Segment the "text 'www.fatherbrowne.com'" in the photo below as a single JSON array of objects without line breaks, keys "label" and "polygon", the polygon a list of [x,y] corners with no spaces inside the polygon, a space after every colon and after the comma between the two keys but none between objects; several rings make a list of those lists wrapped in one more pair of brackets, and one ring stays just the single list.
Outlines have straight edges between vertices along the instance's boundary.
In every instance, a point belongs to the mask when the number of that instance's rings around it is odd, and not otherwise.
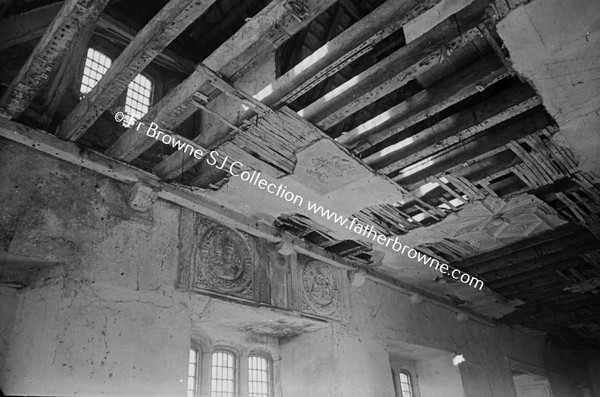
[{"label": "text 'www.fatherbrowne.com'", "polygon": [[318,215],[355,233],[402,254],[422,264],[438,271],[442,274],[481,290],[484,285],[483,281],[450,266],[415,249],[401,243],[396,236],[392,238],[376,232],[374,225],[366,225],[355,218],[348,218],[309,200],[306,201],[306,208],[304,198],[288,189],[284,184],[273,183],[262,177],[261,172],[250,170],[242,163],[221,155],[215,150],[204,154],[204,149],[193,146],[194,142],[158,129],[158,125],[153,122],[146,126],[143,122],[139,121],[140,117],[126,115],[122,112],[117,112],[114,119],[127,128],[135,126],[135,131],[140,131],[140,126],[145,128],[141,131],[148,137],[161,142],[200,160],[206,157],[206,162],[210,165],[261,189],[309,212]]}]

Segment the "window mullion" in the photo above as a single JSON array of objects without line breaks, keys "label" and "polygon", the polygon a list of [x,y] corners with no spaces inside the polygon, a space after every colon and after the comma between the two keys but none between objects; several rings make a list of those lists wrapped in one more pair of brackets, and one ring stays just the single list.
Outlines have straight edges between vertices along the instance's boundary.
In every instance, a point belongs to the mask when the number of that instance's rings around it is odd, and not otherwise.
[{"label": "window mullion", "polygon": [[207,352],[201,351],[200,366],[199,381],[197,385],[197,391],[198,397],[210,397],[211,393],[211,385],[212,363],[212,353],[209,351]]},{"label": "window mullion", "polygon": [[248,355],[244,353],[240,356],[239,375],[238,380],[239,378],[239,389],[238,387],[240,397],[249,397],[249,378],[248,374],[249,370],[248,359]]}]

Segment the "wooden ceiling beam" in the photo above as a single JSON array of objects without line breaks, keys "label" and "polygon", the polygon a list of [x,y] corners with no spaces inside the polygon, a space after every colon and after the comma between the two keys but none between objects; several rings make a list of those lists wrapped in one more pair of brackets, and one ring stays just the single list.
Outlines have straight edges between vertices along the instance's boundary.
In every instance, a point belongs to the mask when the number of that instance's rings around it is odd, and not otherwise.
[{"label": "wooden ceiling beam", "polygon": [[200,30],[201,34],[198,40],[194,43],[194,47],[200,50],[194,55],[202,54],[202,49],[206,49],[206,47],[214,45],[215,41],[221,40],[223,35],[223,29],[231,26],[235,22],[242,19],[250,12],[253,7],[256,7],[256,3],[252,1],[241,1],[239,5],[225,14],[225,17],[220,20],[218,24],[208,31],[206,31],[206,26],[197,26]]},{"label": "wooden ceiling beam", "polygon": [[[269,106],[276,107],[292,101],[299,97],[359,57],[370,51],[373,46],[399,29],[407,22],[415,18],[438,4],[442,0],[426,0],[411,8],[412,3],[398,0],[389,0],[327,43],[274,82],[256,94],[255,97]],[[170,179],[174,178],[198,164],[199,160],[175,152],[156,167],[160,174]],[[231,139],[235,135],[235,131],[228,126],[209,131],[204,131],[194,141],[206,147],[213,148]],[[247,111],[237,116],[240,123],[254,115],[253,111]]]},{"label": "wooden ceiling beam", "polygon": [[46,30],[58,13],[65,2],[60,2],[54,3],[36,8],[26,12],[8,17],[0,21],[0,50],[38,38],[43,35]]},{"label": "wooden ceiling beam", "polygon": [[534,261],[560,253],[573,255],[577,255],[581,253],[580,246],[585,246],[592,245],[598,241],[589,233],[583,233],[581,234],[575,234],[566,239],[559,239],[543,243],[518,251],[509,253],[504,256],[487,261],[468,266],[461,267],[461,270],[471,273],[484,274],[490,272],[515,266],[516,267]]},{"label": "wooden ceiling beam", "polygon": [[473,40],[482,36],[478,29],[473,29],[461,35],[453,19],[446,21],[411,43],[398,49],[384,59],[346,82],[298,112],[301,116],[314,123],[322,129],[327,129],[379,99],[408,83],[413,78],[437,65],[440,59],[448,55],[455,50],[467,45]]},{"label": "wooden ceiling beam", "polygon": [[546,276],[546,279],[530,279],[521,283],[513,284],[508,287],[498,288],[494,289],[497,293],[509,299],[524,299],[522,300],[533,299],[534,295],[538,294],[542,295],[551,290],[561,290],[566,285],[565,280],[559,278],[555,273],[550,276]]},{"label": "wooden ceiling beam", "polygon": [[404,185],[409,189],[413,189],[430,177],[471,159],[476,156],[505,145],[509,142],[540,131],[548,126],[551,120],[541,106],[537,106],[502,123],[485,130],[481,134],[484,139],[471,139],[438,152],[431,156],[412,164],[391,178],[396,182]]},{"label": "wooden ceiling beam", "polygon": [[[451,152],[453,147],[475,137],[485,131],[522,114],[542,104],[542,99],[538,96],[534,96],[506,109],[495,115],[490,117],[479,123],[464,129],[451,136],[431,144],[422,150],[407,156],[379,170],[380,173],[388,175],[393,173],[400,172],[410,166],[437,154],[442,151]],[[431,131],[425,130],[423,134],[419,133],[417,138],[428,139],[422,135],[426,135]]]},{"label": "wooden ceiling beam", "polygon": [[[416,93],[412,96],[372,118],[351,130],[342,134],[336,140],[349,148],[355,148],[355,152],[360,153],[365,157],[377,151],[380,147],[371,145],[370,137],[376,138],[377,134],[393,126],[414,114],[434,105],[458,90],[482,79],[502,67],[494,55],[490,54],[441,80],[431,86]],[[388,137],[380,142],[379,146],[383,147],[382,142],[387,143]]]},{"label": "wooden ceiling beam", "polygon": [[[341,138],[339,142],[349,145],[356,145],[363,141],[367,141],[355,148],[356,152],[363,152],[379,144],[384,145],[386,141],[395,136],[400,136],[411,127],[459,103],[480,93],[487,88],[510,76],[510,72],[502,67],[479,79],[473,79],[476,74],[466,76],[463,81],[453,80],[454,84],[442,85],[439,89],[425,90],[422,95],[424,100],[417,99],[417,105],[402,114],[399,122],[383,130],[368,131],[366,132],[361,129],[356,129]],[[424,108],[419,104],[424,102],[430,105]],[[411,97],[406,102],[415,101]],[[367,151],[368,155],[374,154]]]},{"label": "wooden ceiling beam", "polygon": [[77,37],[85,26],[96,23],[108,0],[100,0],[93,2],[82,0],[66,0],[56,16],[39,41],[18,73],[9,86],[0,100],[0,115],[9,118],[18,117],[30,104],[48,80],[60,63]]},{"label": "wooden ceiling beam", "polygon": [[[528,87],[519,85],[503,91],[463,111],[455,113],[432,125],[414,134],[408,136],[402,141],[370,156],[363,161],[385,175],[399,171],[442,150],[447,149],[507,120],[540,105],[542,99],[536,96],[531,97],[532,92]],[[382,168],[377,165],[382,163],[387,164]]]},{"label": "wooden ceiling beam", "polygon": [[406,23],[432,8],[440,2],[440,0],[426,0],[413,7],[413,2],[401,0],[388,0],[383,4],[320,48],[270,85],[268,89],[270,94],[262,98],[275,107],[291,102],[305,93],[328,77],[340,70],[354,60],[372,50],[373,46],[399,29]]},{"label": "wooden ceiling beam", "polygon": [[[112,41],[116,40],[125,47],[134,40],[138,32],[134,29],[105,13],[102,13],[97,24],[97,28],[94,34],[105,39]],[[165,47],[156,57],[153,61],[157,65],[166,69],[175,71],[187,77],[194,71],[195,64],[190,60]]]},{"label": "wooden ceiling beam", "polygon": [[[64,2],[60,1],[52,4],[34,9],[25,13],[12,16],[0,22],[0,50],[25,42],[38,38],[42,35],[60,9]],[[112,41],[116,41],[125,47],[134,39],[138,32],[105,13],[102,13],[96,25],[97,28],[94,34]],[[170,50],[166,49],[158,55],[154,61],[160,66],[183,74],[187,76],[193,72],[194,63],[187,59]]]},{"label": "wooden ceiling beam", "polygon": [[600,313],[596,312],[595,314],[582,315],[580,311],[572,310],[565,313],[560,313],[548,314],[542,318],[534,317],[520,321],[519,324],[528,327],[535,329],[544,329],[548,330],[553,329],[564,329],[574,325],[587,324],[591,324],[600,322]]},{"label": "wooden ceiling beam", "polygon": [[47,126],[51,124],[55,114],[62,102],[69,89],[73,83],[73,71],[77,70],[79,64],[85,60],[89,42],[95,29],[95,25],[91,24],[84,27],[84,29],[80,34],[66,56],[56,74],[45,97],[42,107],[41,124]]},{"label": "wooden ceiling beam", "polygon": [[[247,64],[251,60],[267,51],[273,51],[295,33],[303,28],[334,0],[321,1],[312,0],[306,4],[309,15],[300,20],[290,11],[285,8],[285,3],[275,0],[250,20],[235,34],[203,61],[203,65],[218,73],[231,82]],[[155,122],[163,130],[173,130],[183,121],[197,110],[192,101],[193,95],[207,85],[206,90],[213,90],[208,81],[201,71],[196,71],[171,91],[157,103],[151,107],[143,119],[146,123]],[[153,145],[157,141],[141,134],[132,127],[123,134],[108,150],[111,156],[122,160],[131,161]],[[167,175],[170,180],[200,161],[191,156],[183,155],[182,151],[177,151],[156,167],[162,175]],[[204,134],[200,134],[193,142],[205,147],[211,147],[204,142]],[[175,171],[176,175],[170,176]]]},{"label": "wooden ceiling beam", "polygon": [[509,317],[518,317],[522,315],[528,315],[536,313],[542,314],[573,309],[591,304],[600,304],[600,297],[597,296],[590,293],[571,293],[566,291],[562,294],[555,294],[554,299],[532,301],[517,307],[517,312],[510,313],[515,315]]},{"label": "wooden ceiling beam", "polygon": [[210,7],[216,0],[171,0],[148,22],[112,64],[106,73],[88,94],[77,105],[65,119],[58,129],[57,134],[60,138],[75,141],[79,139],[127,87],[130,82],[163,50],[184,30]]},{"label": "wooden ceiling beam", "polygon": [[544,243],[551,243],[555,240],[562,240],[567,238],[571,238],[572,235],[584,232],[583,228],[577,225],[568,222],[567,224],[560,226],[553,230],[545,232],[509,245],[496,250],[473,256],[457,262],[452,262],[451,265],[456,268],[467,271],[471,267],[480,263],[485,263],[493,260],[497,260],[509,262],[515,262],[507,255],[513,255],[519,252]]},{"label": "wooden ceiling beam", "polygon": [[[546,257],[543,263],[533,261],[523,267],[523,271],[519,268],[515,269],[515,272],[505,277],[491,281],[488,281],[487,284],[490,288],[495,289],[505,287],[528,280],[538,278],[542,278],[553,272],[565,270],[574,267],[578,265],[578,259],[569,257],[571,257],[578,254],[563,254],[560,252],[551,258]],[[589,249],[590,245],[589,243],[588,245],[572,252],[576,252],[579,250],[584,252]],[[480,276],[484,279],[486,277]]]}]

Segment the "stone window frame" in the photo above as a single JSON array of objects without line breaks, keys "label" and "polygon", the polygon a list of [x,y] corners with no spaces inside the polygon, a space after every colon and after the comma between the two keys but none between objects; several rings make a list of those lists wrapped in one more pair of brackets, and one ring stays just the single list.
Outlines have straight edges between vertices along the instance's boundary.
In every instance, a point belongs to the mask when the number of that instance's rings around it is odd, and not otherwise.
[{"label": "stone window frame", "polygon": [[249,359],[252,357],[257,357],[264,358],[267,363],[267,369],[268,393],[268,397],[274,397],[274,366],[273,359],[270,354],[263,350],[257,349],[253,349],[248,352],[245,359],[248,367],[246,373],[246,383],[249,389]]},{"label": "stone window frame", "polygon": [[[78,101],[84,100],[85,95],[80,94],[80,89],[84,76],[85,62],[87,58],[87,50],[92,49],[109,58],[113,64],[124,48],[100,38],[94,36],[89,42],[85,53],[77,67],[77,74],[78,78],[73,79],[72,88],[77,94]],[[139,74],[151,81],[152,85],[151,98],[149,107],[151,108],[162,98],[164,89],[164,80],[162,75],[160,69],[149,63]],[[117,98],[116,98],[112,105],[113,108],[119,108],[124,112],[129,84]]]},{"label": "stone window frame", "polygon": [[[394,376],[394,380],[395,392],[397,397],[416,397],[414,386],[414,378],[412,374],[408,369],[403,368],[398,370],[393,371]],[[402,382],[401,375],[405,375],[408,379],[408,384],[410,389],[409,391],[410,395],[406,396],[402,388]]]},{"label": "stone window frame", "polygon": [[[272,355],[268,352],[260,348],[245,349],[238,347],[233,347],[234,343],[230,344],[226,343],[220,343],[213,345],[201,340],[195,340],[191,342],[190,350],[194,350],[196,354],[195,397],[211,397],[212,369],[212,357],[213,353],[220,351],[228,352],[234,356],[234,397],[249,397],[249,358],[252,356],[258,356],[266,359],[268,364],[269,372],[269,397],[275,396],[275,374],[274,361]],[[189,364],[187,370],[186,375],[189,371]]]}]

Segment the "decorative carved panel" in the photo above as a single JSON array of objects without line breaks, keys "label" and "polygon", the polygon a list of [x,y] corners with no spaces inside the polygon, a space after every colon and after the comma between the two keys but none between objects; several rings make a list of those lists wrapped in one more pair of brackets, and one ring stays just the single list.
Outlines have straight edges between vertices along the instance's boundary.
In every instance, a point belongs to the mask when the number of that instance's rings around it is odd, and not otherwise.
[{"label": "decorative carved panel", "polygon": [[256,249],[253,239],[217,223],[199,217],[195,223],[194,244],[187,259],[183,259],[180,264],[179,285],[187,289],[196,290],[206,290],[244,298],[253,299],[255,286],[255,263]]},{"label": "decorative carved panel", "polygon": [[314,314],[318,316],[340,318],[340,297],[339,274],[338,270],[324,263],[314,260],[306,260],[302,269],[301,285],[302,291],[302,311],[305,313]]}]

